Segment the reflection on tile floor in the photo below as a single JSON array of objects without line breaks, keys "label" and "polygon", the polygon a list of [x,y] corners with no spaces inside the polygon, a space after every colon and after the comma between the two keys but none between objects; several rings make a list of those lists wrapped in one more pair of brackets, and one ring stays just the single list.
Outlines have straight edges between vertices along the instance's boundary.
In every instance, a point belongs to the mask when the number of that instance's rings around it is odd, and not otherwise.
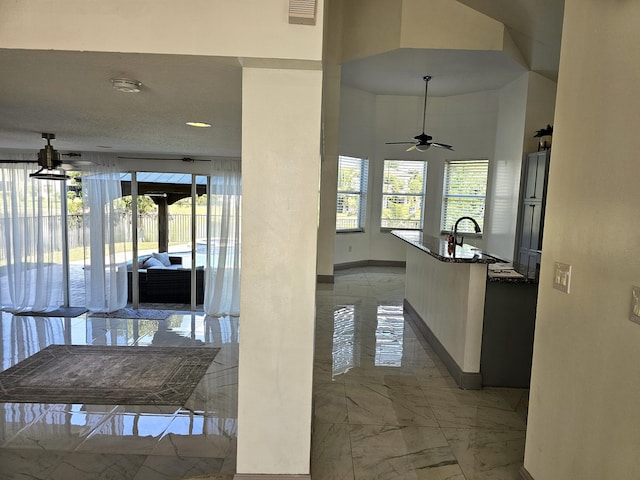
[{"label": "reflection on tile floor", "polygon": [[4,370],[51,344],[166,346],[219,347],[220,351],[184,407],[107,405],[0,403],[0,479],[82,480],[105,479],[123,480],[180,479],[205,475],[209,478],[231,478],[235,470],[237,413],[238,317],[215,318],[192,312],[176,311],[164,321],[76,317],[72,318],[49,318],[14,316],[4,312],[0,318],[2,366]]},{"label": "reflection on tile floor", "polygon": [[[311,460],[312,480],[401,479],[516,480],[523,456],[527,391],[509,389],[459,390],[431,348],[418,338],[403,316],[404,269],[370,267],[338,271],[334,285],[318,284],[314,376],[314,419]],[[175,311],[166,321],[88,318],[84,315],[72,319],[16,317],[4,312],[0,318],[2,371],[51,344],[221,347],[220,352],[184,407],[0,403],[0,480],[82,480],[132,480],[231,479],[235,470],[237,424],[238,318],[207,318],[201,313]],[[176,306],[153,305],[162,309]]]},{"label": "reflection on tile floor", "polygon": [[496,480],[518,480],[524,452],[527,391],[515,389],[485,389],[481,391],[460,391],[434,352],[422,339],[418,338],[403,316],[404,269],[367,267],[336,272],[334,285],[318,284],[314,380],[314,426],[312,442],[312,480],[417,479]]}]

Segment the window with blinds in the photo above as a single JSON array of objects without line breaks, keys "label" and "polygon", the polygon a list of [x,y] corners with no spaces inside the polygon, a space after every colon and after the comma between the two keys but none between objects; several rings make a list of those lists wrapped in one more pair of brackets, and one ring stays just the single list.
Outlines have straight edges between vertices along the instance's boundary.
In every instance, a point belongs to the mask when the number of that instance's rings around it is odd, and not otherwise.
[{"label": "window with blinds", "polygon": [[[449,161],[445,163],[441,226],[441,231],[452,231],[455,223],[461,216],[470,216],[476,220],[483,231],[488,168],[488,160],[472,160],[470,161]],[[459,223],[458,232],[465,233],[474,233],[473,223],[467,221]]]},{"label": "window with blinds", "polygon": [[339,156],[338,163],[338,176],[337,195],[336,218],[336,231],[360,231],[364,229],[366,205],[366,194],[368,179],[368,160],[358,158],[343,156]]},{"label": "window with blinds", "polygon": [[427,161],[384,160],[384,167],[382,201],[381,228],[414,229],[422,229],[424,199],[427,174]]}]

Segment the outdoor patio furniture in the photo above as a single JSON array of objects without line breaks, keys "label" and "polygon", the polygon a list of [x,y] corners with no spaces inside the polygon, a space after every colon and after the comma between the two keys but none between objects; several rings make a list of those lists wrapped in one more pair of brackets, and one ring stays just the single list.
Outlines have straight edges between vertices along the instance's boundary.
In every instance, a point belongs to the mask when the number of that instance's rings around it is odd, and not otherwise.
[{"label": "outdoor patio furniture", "polygon": [[[138,270],[139,282],[139,301],[147,303],[174,303],[191,304],[191,268],[181,268],[182,257],[170,256],[171,267],[163,268],[157,267]],[[204,303],[204,267],[196,267],[196,304]],[[133,272],[130,265],[128,271],[128,302],[132,301]]]}]

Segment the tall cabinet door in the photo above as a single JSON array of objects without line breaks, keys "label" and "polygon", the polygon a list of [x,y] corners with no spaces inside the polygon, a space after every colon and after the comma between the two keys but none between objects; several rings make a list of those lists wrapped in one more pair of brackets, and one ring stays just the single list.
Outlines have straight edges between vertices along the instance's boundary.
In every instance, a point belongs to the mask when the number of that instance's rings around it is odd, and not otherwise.
[{"label": "tall cabinet door", "polygon": [[546,193],[546,185],[547,171],[549,156],[549,150],[535,153],[528,154],[525,163],[525,168],[523,169],[524,181],[524,193],[521,200],[538,200],[542,201]]},{"label": "tall cabinet door", "polygon": [[541,258],[541,254],[547,181],[550,156],[549,150],[528,154],[524,162],[522,171],[521,192],[519,206],[519,216],[517,230],[517,240],[514,258],[520,269],[531,277],[537,277]]}]

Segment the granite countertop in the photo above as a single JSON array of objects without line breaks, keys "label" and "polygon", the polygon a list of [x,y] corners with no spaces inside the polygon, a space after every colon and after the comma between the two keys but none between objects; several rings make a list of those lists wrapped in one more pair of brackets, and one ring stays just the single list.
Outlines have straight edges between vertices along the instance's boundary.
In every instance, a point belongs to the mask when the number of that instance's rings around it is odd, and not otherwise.
[{"label": "granite countertop", "polygon": [[487,281],[492,282],[515,283],[537,283],[537,279],[529,275],[520,268],[497,257],[487,253],[471,245],[465,244],[461,246],[456,246],[455,253],[449,252],[447,241],[442,238],[424,235],[422,231],[408,230],[393,230],[391,234],[416,247],[440,261],[455,263],[482,263],[488,265],[487,274]]},{"label": "granite countertop", "polygon": [[489,254],[471,245],[466,244],[456,246],[454,251],[449,252],[447,241],[441,238],[425,235],[422,231],[394,230],[391,233],[398,238],[416,247],[435,258],[443,262],[460,263],[476,263],[491,264],[504,261],[499,258]]},{"label": "granite countertop", "polygon": [[492,282],[515,283],[537,283],[536,279],[524,274],[515,266],[510,263],[505,263],[499,262],[488,266],[488,281]]}]

